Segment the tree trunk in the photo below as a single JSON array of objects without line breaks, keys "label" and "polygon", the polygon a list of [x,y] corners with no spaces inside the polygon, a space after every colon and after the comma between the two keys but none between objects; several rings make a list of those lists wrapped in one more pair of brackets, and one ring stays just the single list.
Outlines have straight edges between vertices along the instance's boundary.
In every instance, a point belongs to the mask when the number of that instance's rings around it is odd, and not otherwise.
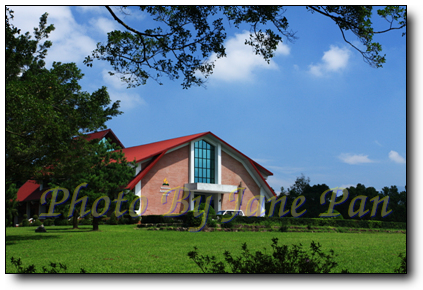
[{"label": "tree trunk", "polygon": [[77,210],[75,210],[73,218],[73,229],[78,229],[78,221],[79,211]]},{"label": "tree trunk", "polygon": [[93,217],[93,231],[98,231],[99,229],[99,222],[100,218],[98,217]]}]

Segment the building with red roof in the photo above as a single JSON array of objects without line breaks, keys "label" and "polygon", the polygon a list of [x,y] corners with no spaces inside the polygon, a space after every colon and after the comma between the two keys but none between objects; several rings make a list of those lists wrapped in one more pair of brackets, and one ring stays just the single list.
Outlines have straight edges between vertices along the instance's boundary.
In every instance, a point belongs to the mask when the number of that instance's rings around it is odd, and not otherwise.
[{"label": "building with red roof", "polygon": [[[237,199],[240,203],[240,209],[247,213],[262,215],[264,210],[264,202],[260,210],[258,200],[262,198],[269,198],[276,195],[266,181],[271,172],[230,145],[212,133],[207,132],[180,137],[138,146],[125,148],[113,132],[109,129],[103,131],[87,134],[89,140],[96,139],[100,141],[107,138],[120,146],[128,161],[136,161],[134,178],[130,181],[126,188],[141,198],[141,206],[137,214],[148,215],[179,214],[188,209],[193,209],[195,202],[200,195],[203,199],[211,196],[211,205],[217,213],[218,210],[235,210]],[[28,181],[18,190],[18,199],[21,203],[20,211],[26,212],[29,217],[43,212],[47,212],[45,206],[39,204],[41,195],[46,189],[33,181]],[[73,188],[68,190],[73,193]]]}]

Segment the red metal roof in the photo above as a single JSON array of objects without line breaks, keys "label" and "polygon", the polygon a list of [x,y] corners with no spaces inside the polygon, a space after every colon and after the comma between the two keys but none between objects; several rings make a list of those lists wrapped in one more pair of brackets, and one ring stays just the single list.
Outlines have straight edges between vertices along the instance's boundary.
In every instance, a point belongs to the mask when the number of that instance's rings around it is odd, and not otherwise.
[{"label": "red metal roof", "polygon": [[[146,167],[141,170],[128,185],[126,188],[133,189],[135,186],[148,172],[168,150],[172,149],[209,134],[233,150],[247,159],[258,174],[264,183],[275,196],[277,196],[268,184],[260,171],[264,171],[268,175],[272,175],[274,174],[233,147],[212,133],[210,132],[206,132],[180,137],[166,140],[133,147],[125,148],[110,129],[108,129],[103,131],[87,134],[87,140],[97,139],[101,139],[106,136],[119,143],[126,158],[129,162],[134,161],[139,162],[149,158],[154,157],[153,161]],[[18,200],[20,201],[39,200],[43,192],[39,190],[39,185],[34,182],[36,181],[29,180],[18,190]]]},{"label": "red metal roof", "polygon": [[163,152],[181,145],[196,139],[205,135],[209,134],[211,132],[204,132],[206,133],[201,133],[167,140],[151,143],[143,145],[126,148],[122,150],[125,155],[126,159],[131,162],[135,159],[136,162],[138,162],[157,155]]},{"label": "red metal roof", "polygon": [[208,135],[212,136],[244,157],[249,161],[264,183],[275,196],[277,196],[272,189],[268,184],[259,170],[265,171],[267,175],[273,175],[273,173],[268,170],[233,147],[209,131],[202,133],[175,138],[143,145],[126,148],[122,150],[125,155],[127,160],[131,161],[135,160],[137,162],[147,159],[151,157],[156,157],[156,159],[138,174],[127,186],[128,189],[132,190],[135,186],[145,175],[164,154],[169,150],[201,137]]}]

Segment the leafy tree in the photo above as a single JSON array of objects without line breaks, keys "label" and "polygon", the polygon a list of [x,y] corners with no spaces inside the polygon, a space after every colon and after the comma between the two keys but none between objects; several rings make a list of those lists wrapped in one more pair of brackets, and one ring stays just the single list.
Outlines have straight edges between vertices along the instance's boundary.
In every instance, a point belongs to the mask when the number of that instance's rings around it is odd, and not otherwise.
[{"label": "leafy tree", "polygon": [[17,216],[17,207],[18,203],[16,199],[16,195],[18,190],[16,187],[16,185],[12,183],[13,184],[6,184],[5,204],[6,218],[6,226],[13,226],[14,221],[14,217]]},{"label": "leafy tree", "polygon": [[326,210],[329,203],[330,196],[328,193],[326,196],[326,203],[323,205],[321,205],[320,200],[321,195],[330,188],[325,184],[312,185],[314,186],[306,185],[302,194],[306,199],[303,207],[307,210],[303,216],[307,218],[318,218],[320,213]]},{"label": "leafy tree", "polygon": [[[159,25],[154,28],[143,28],[141,23],[137,27],[129,25],[123,17],[119,17],[110,7],[105,6],[113,18],[121,25],[123,30],[116,30],[108,33],[107,43],[103,44],[99,43],[91,55],[86,58],[85,63],[91,67],[94,59],[105,60],[111,64],[115,73],[122,74],[122,80],[127,81],[129,87],[133,86],[144,85],[149,78],[159,81],[162,76],[166,75],[172,79],[183,77],[182,88],[189,88],[192,84],[201,85],[205,82],[197,73],[201,72],[206,79],[212,73],[214,64],[207,60],[214,52],[218,58],[226,56],[224,42],[226,38],[224,21],[230,26],[238,28],[245,24],[250,26],[250,35],[245,44],[250,45],[256,54],[263,56],[264,60],[268,62],[273,57],[278,44],[284,40],[291,41],[295,38],[295,34],[289,27],[289,23],[284,14],[285,8],[281,6],[139,6],[140,10],[151,17]],[[377,10],[377,14],[388,22],[387,30],[375,31],[371,22],[373,10],[372,6],[309,6],[305,7],[312,13],[329,18],[339,27],[343,39],[350,45],[361,53],[365,61],[374,67],[381,67],[385,61],[385,55],[381,55],[382,49],[381,45],[373,40],[374,35],[398,29],[406,29],[406,9],[398,6],[390,6]],[[363,49],[356,46],[346,38],[346,32],[352,32],[365,48]],[[122,5],[121,10],[124,14],[129,12],[133,9]]]},{"label": "leafy tree", "polygon": [[[73,216],[73,227],[77,228],[77,219],[78,215],[86,215],[90,210],[93,217],[93,230],[98,230],[99,223],[102,215],[106,214],[109,208],[115,209],[112,204],[118,197],[120,192],[124,191],[124,188],[133,177],[135,172],[134,163],[128,163],[121,149],[110,142],[98,142],[98,140],[92,140],[90,146],[93,150],[84,157],[83,161],[79,163],[78,171],[68,178],[64,180],[58,179],[53,179],[51,184],[52,186],[59,185],[69,190],[70,194],[80,185],[86,183],[86,185],[80,188],[80,193],[74,197],[75,201],[82,199],[82,204],[84,203],[83,199],[86,199],[86,206],[83,213],[77,210],[81,207],[81,202],[72,207],[72,199],[62,206]],[[123,213],[136,196],[132,192],[128,192],[126,195],[121,197],[124,201],[115,204],[119,206],[118,211]],[[96,202],[97,199],[103,197],[103,200]],[[77,212],[72,212],[74,208]]]},{"label": "leafy tree", "polygon": [[63,64],[55,61],[51,69],[46,69],[44,60],[48,49],[53,43],[45,40],[54,29],[54,25],[47,25],[47,14],[41,15],[39,27],[34,29],[34,40],[28,32],[22,34],[20,30],[11,23],[13,19],[13,12],[7,7],[6,12],[6,55],[5,59],[6,75],[6,131],[6,178],[8,183],[15,183],[19,186],[27,180],[32,179],[39,181],[55,176],[65,178],[79,169],[74,165],[81,161],[91,150],[81,138],[75,138],[85,132],[106,128],[105,122],[115,116],[121,114],[118,101],[112,104],[105,86],[90,94],[81,90],[78,82],[84,76],[74,63]]},{"label": "leafy tree", "polygon": [[[389,221],[402,222],[406,222],[406,211],[407,207],[406,198],[406,191],[398,192],[398,189],[395,185],[390,187],[384,187],[380,193],[380,199],[387,196],[389,197],[388,210],[392,210],[392,213],[387,216],[383,220]],[[380,210],[378,207],[377,216],[381,216],[380,215],[381,208]]]}]

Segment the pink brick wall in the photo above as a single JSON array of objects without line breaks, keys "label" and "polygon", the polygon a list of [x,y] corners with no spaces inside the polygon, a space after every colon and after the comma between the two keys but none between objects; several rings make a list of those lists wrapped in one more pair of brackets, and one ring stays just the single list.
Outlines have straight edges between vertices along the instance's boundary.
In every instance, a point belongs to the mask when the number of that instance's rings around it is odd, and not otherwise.
[{"label": "pink brick wall", "polygon": [[[174,194],[178,194],[182,195],[182,192],[174,191],[168,195],[166,204],[162,204],[161,200],[163,193],[160,192],[165,177],[169,183],[170,188],[182,187],[189,182],[189,163],[190,147],[189,145],[164,155],[146,175],[142,180],[141,191],[142,196],[145,196],[148,200],[147,210],[142,215],[161,215],[169,212],[171,207]],[[248,201],[256,195],[260,195],[260,190],[258,186],[241,163],[222,151],[222,184],[238,186],[242,180],[242,187],[246,188],[242,201],[241,208],[247,215],[247,209]],[[235,201],[229,201],[229,193],[222,195],[222,210],[229,209],[235,209]],[[257,207],[257,200],[250,205],[250,211],[254,211]],[[180,203],[176,207],[175,213],[180,213],[183,209]]]},{"label": "pink brick wall", "polygon": [[[238,186],[242,180],[242,187],[246,188],[243,197],[241,206],[241,210],[243,210],[244,214],[247,214],[247,207],[248,201],[256,195],[260,195],[260,189],[253,179],[242,164],[226,153],[222,150],[222,184],[234,185]],[[235,209],[235,202],[229,202],[229,194],[223,194],[222,203],[222,210],[229,209]],[[250,211],[254,211],[257,206],[257,201],[253,201]]]},{"label": "pink brick wall", "polygon": [[[183,187],[188,182],[189,174],[189,151],[190,147],[189,145],[164,155],[146,175],[141,182],[141,195],[147,197],[148,201],[147,209],[143,215],[159,215],[167,213],[171,209],[172,200],[174,196],[174,192],[170,193],[167,199],[167,203],[162,205],[161,200],[163,193],[160,192],[164,179],[167,179],[170,188],[174,188],[179,186]],[[179,213],[181,204],[177,204],[176,213]]]}]

